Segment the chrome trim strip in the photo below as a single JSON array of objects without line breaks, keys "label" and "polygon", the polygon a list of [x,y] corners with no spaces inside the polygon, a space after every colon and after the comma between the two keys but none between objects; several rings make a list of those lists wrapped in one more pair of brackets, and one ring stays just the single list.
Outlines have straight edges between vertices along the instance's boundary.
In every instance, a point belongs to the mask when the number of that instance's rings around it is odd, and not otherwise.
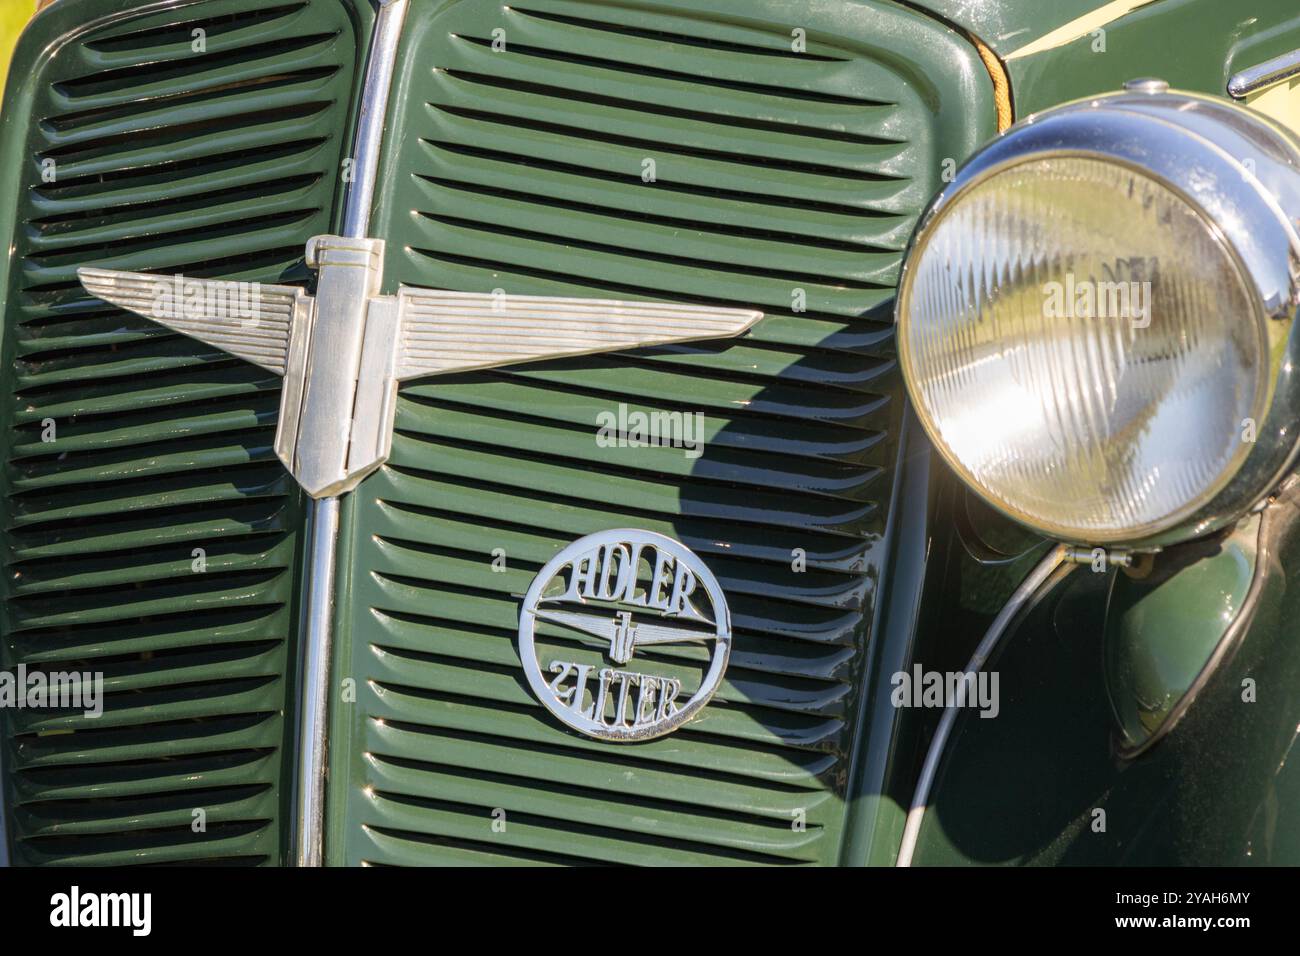
[{"label": "chrome trim strip", "polygon": [[298,736],[297,827],[296,853],[298,866],[313,867],[323,865],[324,800],[327,767],[329,682],[336,568],[336,550],[339,527],[340,498],[334,497],[310,501],[308,518],[309,554],[306,567],[304,637],[300,697],[301,719]]},{"label": "chrome trim strip", "polygon": [[407,12],[408,0],[382,0],[374,31],[371,54],[363,90],[354,150],[354,179],[347,195],[342,235],[347,238],[365,238],[368,231],[378,167],[378,161],[397,49]]},{"label": "chrome trim strip", "polygon": [[1238,72],[1231,77],[1227,86],[1228,94],[1237,99],[1243,99],[1258,91],[1275,84],[1300,75],[1300,48],[1267,61],[1254,67]]},{"label": "chrome trim strip", "polygon": [[[336,497],[310,501],[306,524],[309,553],[301,632],[302,641],[298,773],[293,847],[298,866],[322,866],[324,861],[325,796],[327,773],[329,678],[340,500]],[[408,8],[408,0],[381,0],[363,90],[353,158],[354,178],[346,198],[343,236],[362,239],[368,231],[380,150],[398,44]]]},{"label": "chrome trim strip", "polygon": [[[1079,565],[1067,563],[1068,546],[1056,545],[1041,561],[1014,592],[990,626],[967,665],[966,672],[977,675],[991,655],[1014,618],[1059,570],[1066,575]],[[946,709],[931,741],[915,790],[908,813],[896,863],[896,867],[911,867],[926,807],[948,739],[961,708],[951,703]]]}]

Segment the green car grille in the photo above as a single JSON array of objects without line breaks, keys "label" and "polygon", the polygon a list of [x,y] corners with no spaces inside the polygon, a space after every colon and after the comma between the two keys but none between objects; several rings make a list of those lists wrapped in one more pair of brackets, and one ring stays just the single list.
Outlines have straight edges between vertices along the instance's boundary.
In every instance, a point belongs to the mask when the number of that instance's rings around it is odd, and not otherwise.
[{"label": "green car grille", "polygon": [[[374,234],[387,239],[387,282],[466,291],[652,299],[759,307],[767,316],[743,341],[696,344],[434,379],[402,389],[391,462],[350,496],[346,507],[327,854],[334,863],[829,863],[841,861],[861,691],[880,579],[901,401],[890,314],[902,253],[919,211],[940,186],[945,157],[962,158],[992,121],[972,51],[948,30],[892,3],[832,4],[798,22],[780,2],[609,4],[529,0],[523,3],[414,4],[404,48]],[[693,548],[715,572],[729,598],[736,635],[726,682],[701,716],[671,737],[615,746],[566,732],[527,690],[515,642],[519,597],[548,558],[579,535],[622,526],[665,532]],[[598,415],[627,410],[700,413],[706,446],[698,459],[672,447],[604,448],[596,442]],[[671,651],[648,655],[671,668]]]},{"label": "green car grille", "polygon": [[[82,29],[44,54],[37,36],[24,45],[34,60],[19,201],[4,318],[6,389],[3,662],[6,668],[104,673],[105,713],[97,720],[77,713],[6,709],[1,715],[9,835],[14,863],[266,862],[282,858],[290,747],[301,501],[272,451],[279,379],[85,296],[74,273],[80,265],[265,282],[305,282],[302,251],[309,236],[330,231],[366,20],[338,0],[258,3],[205,0],[138,15],[116,2],[79,5],[77,25],[113,9],[121,15]],[[56,7],[33,30],[64,14]]]}]

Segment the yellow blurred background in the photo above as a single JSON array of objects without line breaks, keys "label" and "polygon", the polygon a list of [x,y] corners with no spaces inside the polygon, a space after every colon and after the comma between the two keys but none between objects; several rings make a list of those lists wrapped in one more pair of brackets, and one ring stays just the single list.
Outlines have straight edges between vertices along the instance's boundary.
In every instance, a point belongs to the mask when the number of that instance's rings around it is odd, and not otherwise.
[{"label": "yellow blurred background", "polygon": [[19,34],[35,11],[37,0],[0,0],[0,94],[2,94],[8,72],[11,54]]}]

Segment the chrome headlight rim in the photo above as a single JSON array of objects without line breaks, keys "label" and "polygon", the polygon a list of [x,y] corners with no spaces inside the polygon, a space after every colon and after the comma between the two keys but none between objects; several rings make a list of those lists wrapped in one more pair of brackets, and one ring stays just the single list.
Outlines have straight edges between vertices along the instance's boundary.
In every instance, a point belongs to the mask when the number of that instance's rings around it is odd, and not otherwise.
[{"label": "chrome headlight rim", "polygon": [[[909,400],[937,452],[970,489],[998,511],[1050,539],[1078,545],[1104,545],[1151,551],[1210,533],[1243,516],[1275,490],[1297,461],[1300,413],[1300,323],[1296,323],[1300,291],[1300,139],[1268,118],[1216,98],[1149,85],[1136,90],[1079,100],[1024,119],[968,160],[923,214],[909,244],[900,275],[896,317],[899,359]],[[908,306],[916,267],[938,225],[963,196],[988,180],[1020,165],[1058,158],[1086,159],[1121,166],[1169,190],[1198,216],[1247,293],[1252,314],[1241,317],[1255,326],[1262,366],[1252,406],[1258,429],[1255,443],[1243,442],[1209,486],[1169,514],[1136,527],[1088,532],[1029,516],[987,490],[949,448],[913,379]]]},{"label": "chrome headlight rim", "polygon": [[[1052,539],[1074,544],[1111,545],[1150,540],[1187,522],[1216,498],[1240,470],[1251,453],[1251,445],[1240,441],[1233,455],[1201,494],[1164,518],[1124,531],[1079,534],[1077,530],[1029,515],[991,493],[951,450],[907,370],[912,367],[911,338],[903,333],[907,302],[913,288],[900,276],[898,303],[899,327],[898,352],[907,394],[925,431],[943,459],[974,493],[1000,512]],[[1151,179],[1150,171],[1130,161],[1091,150],[1059,149],[1015,155],[981,168],[928,217],[923,235],[919,231],[906,261],[922,253],[946,215],[956,208],[961,197],[988,181],[1019,166],[1059,159],[1084,159],[1114,164]],[[1233,263],[1237,277],[1246,287],[1261,356],[1268,356],[1271,352],[1261,294],[1240,255],[1218,225],[1184,190],[1162,180],[1158,183],[1175,195],[1202,221],[1208,234],[1227,260]],[[1251,404],[1252,415],[1258,422],[1270,407],[1275,383],[1273,376],[1260,375]]]}]

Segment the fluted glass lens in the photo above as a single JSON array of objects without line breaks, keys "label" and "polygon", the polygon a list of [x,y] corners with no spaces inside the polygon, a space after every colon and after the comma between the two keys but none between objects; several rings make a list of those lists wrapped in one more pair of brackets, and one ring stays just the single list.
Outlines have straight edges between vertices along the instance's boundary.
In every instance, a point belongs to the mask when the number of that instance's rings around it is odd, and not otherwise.
[{"label": "fluted glass lens", "polygon": [[940,212],[918,244],[900,295],[900,352],[911,392],[930,433],[962,476],[994,504],[1047,534],[1076,543],[1112,543],[1157,532],[1186,517],[1228,481],[1247,451],[1252,423],[1259,421],[1266,394],[1267,352],[1262,319],[1235,260],[1203,217],[1168,187],[1126,166],[1090,158],[1043,158],[1010,167],[971,187]]}]

